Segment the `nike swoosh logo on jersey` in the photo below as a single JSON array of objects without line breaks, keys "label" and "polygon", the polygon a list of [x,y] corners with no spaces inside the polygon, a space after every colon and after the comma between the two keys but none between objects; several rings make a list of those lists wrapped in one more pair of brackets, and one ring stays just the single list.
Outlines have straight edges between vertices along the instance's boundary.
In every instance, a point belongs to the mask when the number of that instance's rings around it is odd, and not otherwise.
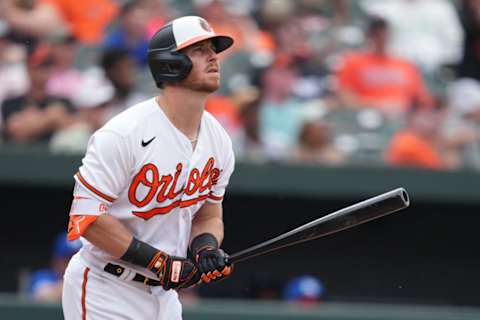
[{"label": "nike swoosh logo on jersey", "polygon": [[145,147],[153,141],[156,137],[154,135],[154,137],[147,141],[146,142],[142,139],[141,143],[143,148],[144,147]]}]

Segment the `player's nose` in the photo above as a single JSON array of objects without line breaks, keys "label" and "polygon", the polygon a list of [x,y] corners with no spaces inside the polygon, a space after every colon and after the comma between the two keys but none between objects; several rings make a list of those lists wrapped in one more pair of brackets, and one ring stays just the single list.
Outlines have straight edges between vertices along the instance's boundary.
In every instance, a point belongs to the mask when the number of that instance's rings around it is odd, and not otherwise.
[{"label": "player's nose", "polygon": [[214,49],[215,48],[208,48],[208,61],[217,61],[218,59],[218,55]]}]

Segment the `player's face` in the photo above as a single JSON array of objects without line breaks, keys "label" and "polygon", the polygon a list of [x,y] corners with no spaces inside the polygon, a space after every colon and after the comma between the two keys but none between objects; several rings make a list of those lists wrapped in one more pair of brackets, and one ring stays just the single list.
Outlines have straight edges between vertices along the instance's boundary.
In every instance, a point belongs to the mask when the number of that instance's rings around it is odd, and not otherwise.
[{"label": "player's face", "polygon": [[183,52],[185,54],[191,59],[193,66],[191,71],[187,77],[181,84],[186,87],[196,91],[200,91],[210,93],[216,91],[220,85],[220,68],[217,53],[215,52],[215,48],[211,40],[206,40],[187,47]]}]

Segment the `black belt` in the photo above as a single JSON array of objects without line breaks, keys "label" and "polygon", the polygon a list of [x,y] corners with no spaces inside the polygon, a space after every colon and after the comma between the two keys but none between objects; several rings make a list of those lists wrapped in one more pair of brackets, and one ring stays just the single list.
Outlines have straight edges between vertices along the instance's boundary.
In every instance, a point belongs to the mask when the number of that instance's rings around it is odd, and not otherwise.
[{"label": "black belt", "polygon": [[[116,276],[119,277],[122,275],[125,270],[125,267],[109,263],[104,267],[104,271]],[[143,283],[146,285],[153,286],[160,286],[161,282],[144,276],[138,273],[137,272],[132,280],[135,281]]]}]

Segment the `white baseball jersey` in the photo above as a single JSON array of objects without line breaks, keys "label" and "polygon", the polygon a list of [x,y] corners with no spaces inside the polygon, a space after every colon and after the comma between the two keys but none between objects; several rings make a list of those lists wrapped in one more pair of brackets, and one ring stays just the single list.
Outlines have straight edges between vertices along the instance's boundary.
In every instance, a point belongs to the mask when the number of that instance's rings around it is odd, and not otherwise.
[{"label": "white baseball jersey", "polygon": [[[197,211],[206,201],[218,203],[222,201],[225,190],[234,167],[234,158],[231,141],[225,130],[208,112],[204,111],[201,121],[197,144],[194,150],[191,141],[170,122],[153,97],[128,109],[111,120],[91,137],[82,165],[75,176],[76,184],[70,215],[98,215],[106,213],[118,219],[139,239],[171,255],[186,257],[190,236],[191,222]],[[83,246],[81,250],[84,255],[101,262],[112,262],[122,264],[150,277],[155,276],[149,270],[117,260],[82,238]]]}]

